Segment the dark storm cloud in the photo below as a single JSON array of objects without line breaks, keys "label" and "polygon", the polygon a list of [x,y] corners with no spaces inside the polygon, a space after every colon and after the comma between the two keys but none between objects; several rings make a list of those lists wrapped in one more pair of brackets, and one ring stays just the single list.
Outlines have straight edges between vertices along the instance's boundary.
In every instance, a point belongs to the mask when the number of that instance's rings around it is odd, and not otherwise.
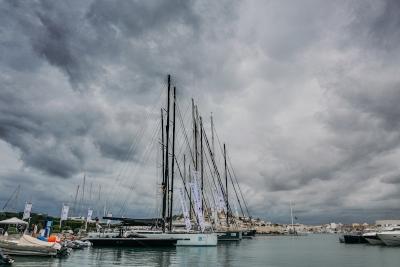
[{"label": "dark storm cloud", "polygon": [[[142,157],[165,96],[165,73],[172,73],[182,100],[193,96],[198,99],[203,117],[213,110],[221,139],[226,141],[242,187],[254,212],[260,215],[283,220],[288,209],[288,201],[292,199],[305,222],[340,219],[351,220],[361,217],[370,220],[391,212],[400,215],[394,204],[394,196],[399,190],[397,163],[400,159],[400,92],[399,88],[400,32],[399,1],[303,1],[297,4],[290,1],[173,1],[58,1],[3,1],[0,6],[0,138],[8,144],[13,152],[9,157],[21,161],[21,166],[10,166],[14,171],[1,176],[9,191],[13,177],[20,183],[31,181],[45,183],[60,177],[54,190],[68,191],[65,202],[85,172],[121,196],[132,195],[126,188],[136,185],[140,193],[132,199],[132,210],[144,215],[143,206],[150,205],[152,197],[144,198],[145,192],[153,192],[155,184],[139,182],[151,180],[156,159],[147,160]],[[57,199],[56,192],[45,199]],[[186,102],[180,102],[180,109],[186,108]],[[41,188],[36,186],[31,191],[40,192]]]}]

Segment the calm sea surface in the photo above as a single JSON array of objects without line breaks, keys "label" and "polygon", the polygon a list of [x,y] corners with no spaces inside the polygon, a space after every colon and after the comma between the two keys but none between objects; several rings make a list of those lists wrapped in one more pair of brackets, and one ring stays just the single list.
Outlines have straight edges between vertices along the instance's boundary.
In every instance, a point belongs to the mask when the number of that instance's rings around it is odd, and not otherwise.
[{"label": "calm sea surface", "polygon": [[400,267],[400,247],[385,247],[360,244],[352,245],[339,244],[337,235],[310,235],[299,237],[257,237],[251,240],[245,240],[235,243],[222,243],[215,247],[182,247],[167,249],[131,249],[91,248],[75,251],[67,259],[53,259],[18,257],[14,257],[16,261],[13,266],[61,266],[65,267],[72,266],[188,266],[264,266],[279,267],[283,266],[310,267],[319,266],[328,267],[332,266],[373,267],[381,266]]}]

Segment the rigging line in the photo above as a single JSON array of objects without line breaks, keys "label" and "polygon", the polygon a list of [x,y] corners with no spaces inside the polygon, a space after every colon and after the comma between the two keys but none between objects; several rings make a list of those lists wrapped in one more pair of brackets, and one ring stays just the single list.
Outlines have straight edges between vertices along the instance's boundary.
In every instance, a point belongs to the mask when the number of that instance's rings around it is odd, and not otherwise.
[{"label": "rigging line", "polygon": [[[148,162],[148,159],[151,155],[152,150],[153,152],[153,147],[157,142],[158,144],[156,136],[158,135],[160,130],[159,127],[159,123],[156,128],[154,129],[156,129],[153,134],[151,140],[145,149],[145,153],[144,153],[142,158],[142,162]],[[139,182],[136,180],[134,180],[128,188],[130,190],[126,193],[128,194],[132,192],[135,188],[135,183]],[[135,167],[134,171],[132,173],[133,175],[131,176],[136,177],[141,167],[140,168],[138,163]],[[129,198],[125,198],[126,201],[125,202],[129,200]]]},{"label": "rigging line", "polygon": [[[136,144],[140,143],[145,131],[146,131],[147,125],[143,126],[145,127],[139,128],[141,129],[137,132],[132,141],[127,154],[126,155],[124,162],[127,164],[124,165],[128,165],[128,163],[127,163],[133,152],[137,146],[135,148],[135,142]],[[155,109],[158,105],[154,105],[150,111],[147,112],[146,111],[144,115],[145,117],[143,121],[144,123],[147,121],[151,114],[153,114]],[[120,173],[117,177],[116,179],[116,183],[114,183],[110,193],[109,195],[113,195],[114,188],[115,186],[114,185],[118,184],[119,179],[121,176],[125,168],[122,165]],[[164,90],[160,90],[160,92],[157,97],[155,103],[159,103],[161,98],[164,94]]]},{"label": "rigging line", "polygon": [[[137,151],[138,148],[140,144],[141,144],[147,130],[148,128],[146,123],[145,126],[140,128],[140,129],[136,134],[134,137],[131,147],[126,157],[123,165],[121,166],[120,171],[115,182],[113,184],[106,202],[114,202],[114,195],[113,193],[117,186],[120,186],[123,182],[121,178],[128,170],[130,163],[130,159],[133,154],[134,156],[134,151]],[[157,104],[161,101],[160,100],[164,93],[164,90],[160,90],[160,92],[157,99],[156,100],[157,105],[153,105],[150,110],[146,109],[149,111],[145,113],[145,117],[143,120],[144,123],[149,120],[150,116],[155,113],[154,112],[156,107],[160,105]],[[111,195],[111,199],[110,201],[110,197]]]},{"label": "rigging line", "polygon": [[[134,168],[132,172],[134,174],[133,177],[137,177],[136,176],[140,168],[139,165],[139,163],[137,163]],[[147,146],[145,149],[142,157],[147,158],[149,156],[147,152]],[[125,194],[129,194],[132,190],[133,192],[133,183],[136,181],[134,181],[131,186],[128,186],[128,189],[131,189],[131,191],[129,191]],[[124,186],[123,186],[122,182],[127,180],[129,178],[124,179],[124,180],[120,182],[119,186],[126,187]],[[114,201],[115,196],[113,199],[113,203]],[[133,176],[128,176],[130,177],[131,177]],[[125,175],[127,176],[129,175]],[[128,169],[127,170],[128,172]]]},{"label": "rigging line", "polygon": [[[190,195],[187,189],[186,183],[181,171],[180,167],[179,162],[178,162],[176,157],[173,158],[175,158],[177,169],[178,167],[179,174],[182,180],[187,197],[190,199]],[[195,205],[191,205],[191,202],[189,206],[191,207],[193,213],[195,213],[194,206]],[[199,224],[199,222],[197,216],[195,216],[196,218],[197,224]]]},{"label": "rigging line", "polygon": [[[249,217],[251,216],[249,212],[249,210],[246,201],[244,197],[239,183],[234,171],[232,163],[230,159],[229,155],[227,156],[229,164],[234,174],[234,177],[238,186],[240,195],[241,195],[243,202],[245,206],[245,208]],[[217,130],[216,129],[214,125],[214,131],[217,138],[217,139],[221,152],[223,151],[222,147]]]},{"label": "rigging line", "polygon": [[189,148],[190,152],[191,153],[189,153],[192,159],[193,165],[195,161],[193,153],[194,153],[191,148],[190,146],[190,142],[188,138],[188,136],[186,132],[186,128],[184,127],[184,123],[180,109],[179,104],[177,106],[178,116],[179,120],[180,118],[180,122],[184,130],[184,134],[185,140]]},{"label": "rigging line", "polygon": [[228,161],[232,170],[233,176],[235,179],[239,189],[239,192],[243,200],[243,202],[245,206],[245,208],[249,217],[251,217],[251,215],[248,208],[246,201],[244,197],[236,175],[232,164],[230,158],[228,154]]},{"label": "rigging line", "polygon": [[202,132],[208,150],[210,155],[211,155],[211,159],[213,164],[216,175],[218,179],[217,180],[221,190],[222,195],[223,194],[226,205],[227,210],[227,214],[229,214],[231,211],[228,199],[220,175],[213,156],[213,151],[212,153],[211,148],[206,134],[204,130]]},{"label": "rigging line", "polygon": [[211,174],[211,176],[213,179],[213,183],[215,187],[214,189],[217,190],[218,193],[218,187],[215,181],[215,176],[213,171],[210,165],[208,158],[207,153],[205,153],[206,162]]},{"label": "rigging line", "polygon": [[[136,164],[132,173],[136,176],[137,173],[140,167],[139,168],[139,164]],[[145,147],[145,149],[143,155],[144,158],[147,158],[148,157],[148,153],[147,152],[149,144]],[[127,188],[133,190],[133,183],[136,181],[132,182],[132,185]],[[151,139],[150,145],[151,143],[152,145],[154,135],[153,136]],[[128,194],[131,192],[129,191],[126,193]],[[156,131],[154,131],[154,134],[156,134]],[[155,129],[159,128],[158,127],[158,124],[157,127]]]},{"label": "rigging line", "polygon": [[[155,131],[154,131],[151,139],[150,142],[145,149],[145,152],[143,156],[144,162],[147,162],[153,147],[158,139],[158,138],[155,137],[159,134],[160,128],[159,130],[160,123],[158,123]],[[135,185],[133,185],[139,181],[135,180],[134,180],[130,186],[128,188],[127,197],[124,198],[124,202],[122,204],[120,208],[120,213],[125,210],[128,201],[130,201],[130,196],[132,196],[133,195],[129,193],[132,193],[135,187]],[[133,177],[136,177],[140,169],[139,165],[138,163],[135,167],[134,172],[131,172],[134,174]]]},{"label": "rigging line", "polygon": [[240,207],[241,213],[242,211],[243,216],[245,216],[245,212],[244,214],[242,206],[240,200],[240,199],[237,192],[232,176],[230,171],[229,168],[227,168],[228,172],[228,176],[229,176],[234,190],[238,203]]}]

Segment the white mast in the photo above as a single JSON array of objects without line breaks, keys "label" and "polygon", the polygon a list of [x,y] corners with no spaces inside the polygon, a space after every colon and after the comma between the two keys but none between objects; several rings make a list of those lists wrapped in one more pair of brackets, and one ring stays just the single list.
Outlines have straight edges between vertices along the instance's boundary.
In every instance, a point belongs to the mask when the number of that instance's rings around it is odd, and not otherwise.
[{"label": "white mast", "polygon": [[291,224],[293,232],[294,233],[295,232],[294,229],[294,225],[293,212],[292,203],[290,200],[290,206],[291,220]]}]

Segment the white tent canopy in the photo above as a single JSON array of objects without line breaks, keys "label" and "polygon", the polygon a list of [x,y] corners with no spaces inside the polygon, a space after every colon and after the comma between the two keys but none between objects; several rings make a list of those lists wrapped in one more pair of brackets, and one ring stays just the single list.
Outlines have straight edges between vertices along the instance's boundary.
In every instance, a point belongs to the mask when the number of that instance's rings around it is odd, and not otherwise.
[{"label": "white tent canopy", "polygon": [[22,220],[15,217],[12,217],[14,218],[10,218],[5,220],[0,221],[0,224],[4,224],[21,225],[28,225],[28,222]]}]

